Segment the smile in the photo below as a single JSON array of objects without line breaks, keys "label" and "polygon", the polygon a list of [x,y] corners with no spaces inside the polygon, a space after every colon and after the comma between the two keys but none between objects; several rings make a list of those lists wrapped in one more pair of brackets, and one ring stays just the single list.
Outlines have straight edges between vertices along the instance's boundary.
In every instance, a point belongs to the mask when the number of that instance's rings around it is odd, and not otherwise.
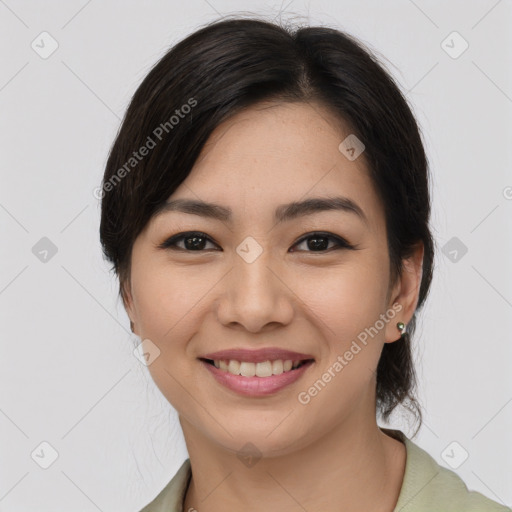
[{"label": "smile", "polygon": [[273,394],[295,382],[304,375],[308,368],[314,364],[314,359],[302,360],[283,360],[265,361],[257,363],[233,360],[212,360],[201,358],[200,360],[203,365],[213,376],[218,383],[242,395],[255,397]]},{"label": "smile", "polygon": [[278,375],[293,370],[306,363],[309,360],[295,360],[297,361],[279,359],[272,361],[269,360],[257,363],[245,361],[231,360],[210,360],[206,359],[205,361],[219,369],[230,373],[234,375],[240,375],[246,377],[269,377],[273,375]]}]

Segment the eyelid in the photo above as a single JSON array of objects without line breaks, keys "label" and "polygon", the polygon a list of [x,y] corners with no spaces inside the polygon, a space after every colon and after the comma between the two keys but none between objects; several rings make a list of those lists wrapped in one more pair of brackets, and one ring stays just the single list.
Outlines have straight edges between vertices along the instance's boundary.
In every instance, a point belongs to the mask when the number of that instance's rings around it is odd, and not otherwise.
[{"label": "eyelid", "polygon": [[346,239],[338,235],[329,232],[317,231],[312,231],[304,235],[291,246],[293,247],[302,243],[308,239],[316,235],[316,236],[329,239],[335,242],[335,246],[327,250],[319,251],[304,251],[306,252],[322,254],[325,253],[330,252],[335,249],[355,249],[355,246],[351,245]]},{"label": "eyelid", "polygon": [[[300,236],[302,237],[292,244],[292,247],[302,243],[313,236],[323,237],[334,241],[336,245],[327,250],[317,251],[291,251],[294,252],[307,252],[312,253],[325,254],[337,249],[347,249],[352,250],[357,249],[357,246],[352,245],[344,238],[329,232],[317,231],[312,231]],[[206,252],[206,250],[201,250],[195,251],[184,249],[176,246],[176,243],[188,237],[197,236],[204,239],[218,246],[219,245],[212,237],[205,233],[200,231],[185,231],[173,235],[157,245],[157,248],[162,249],[169,249],[184,252],[192,253],[197,252],[197,253]]]},{"label": "eyelid", "polygon": [[168,249],[180,251],[185,252],[206,252],[204,251],[189,251],[176,246],[175,244],[183,239],[189,237],[196,236],[207,239],[209,242],[219,245],[212,238],[212,237],[203,232],[199,231],[186,231],[184,232],[180,232],[167,238],[161,243],[157,245],[157,248],[162,249]]}]

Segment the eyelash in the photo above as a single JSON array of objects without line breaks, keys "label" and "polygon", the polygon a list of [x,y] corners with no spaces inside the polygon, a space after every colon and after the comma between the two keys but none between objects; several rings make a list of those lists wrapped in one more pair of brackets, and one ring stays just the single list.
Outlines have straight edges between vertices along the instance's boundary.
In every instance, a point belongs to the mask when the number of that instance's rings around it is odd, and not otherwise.
[{"label": "eyelash", "polygon": [[[176,234],[172,236],[157,246],[160,249],[169,249],[179,251],[192,253],[195,252],[205,252],[205,250],[189,250],[176,246],[177,242],[181,241],[187,238],[197,237],[206,239],[213,244],[217,245],[205,232],[190,231]],[[351,245],[344,239],[331,233],[321,232],[312,232],[303,237],[293,245],[298,245],[311,238],[317,237],[330,239],[335,241],[336,245],[329,249],[318,251],[300,251],[298,252],[325,253],[333,251],[331,250],[347,249],[352,250],[357,248]]]}]

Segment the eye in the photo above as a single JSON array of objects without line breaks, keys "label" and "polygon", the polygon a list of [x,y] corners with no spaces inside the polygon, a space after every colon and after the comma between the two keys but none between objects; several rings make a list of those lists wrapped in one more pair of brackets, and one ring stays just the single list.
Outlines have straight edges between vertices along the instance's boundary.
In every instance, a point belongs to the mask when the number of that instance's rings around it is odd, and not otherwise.
[{"label": "eye", "polygon": [[[205,248],[205,244],[210,243],[216,245],[209,236],[202,232],[186,232],[174,235],[158,245],[158,248],[165,249],[179,250],[189,252],[202,252]],[[307,235],[297,242],[294,246],[306,243],[306,248],[313,249],[305,252],[325,252],[329,249],[355,249],[355,247],[342,238],[331,233],[315,232]],[[334,242],[334,247],[328,248],[329,241]],[[179,246],[180,241],[184,243],[184,246]],[[296,252],[294,249],[290,252]]]},{"label": "eye", "polygon": [[[158,245],[158,248],[164,249],[183,250],[189,252],[194,252],[192,251],[201,252],[204,248],[205,244],[212,240],[203,232],[187,232],[185,233],[180,233],[171,237]],[[179,247],[176,243],[183,241],[186,247]]]},{"label": "eye", "polygon": [[[331,249],[352,249],[356,248],[347,242],[347,241],[340,237],[330,233],[318,232],[309,234],[304,237],[298,242],[295,245],[303,244],[306,243],[306,247],[317,250],[307,251],[305,252],[326,252],[330,241],[332,241],[336,244]],[[292,250],[291,252],[296,252]],[[312,241],[308,243],[308,241]]]}]

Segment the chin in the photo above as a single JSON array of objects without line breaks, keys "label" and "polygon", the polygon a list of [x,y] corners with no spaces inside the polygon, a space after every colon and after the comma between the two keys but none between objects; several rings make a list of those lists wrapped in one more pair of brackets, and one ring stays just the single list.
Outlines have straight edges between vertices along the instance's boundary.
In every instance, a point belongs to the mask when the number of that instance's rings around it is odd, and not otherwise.
[{"label": "chin", "polygon": [[264,425],[253,423],[244,428],[244,425],[238,425],[236,429],[232,428],[228,425],[224,425],[226,429],[232,436],[232,437],[224,431],[221,439],[217,439],[218,443],[225,449],[234,453],[243,460],[244,457],[265,458],[284,456],[294,452],[302,446],[307,444],[294,425],[290,424],[287,429],[283,424],[279,426],[279,420],[273,427],[269,428],[267,424]]}]

